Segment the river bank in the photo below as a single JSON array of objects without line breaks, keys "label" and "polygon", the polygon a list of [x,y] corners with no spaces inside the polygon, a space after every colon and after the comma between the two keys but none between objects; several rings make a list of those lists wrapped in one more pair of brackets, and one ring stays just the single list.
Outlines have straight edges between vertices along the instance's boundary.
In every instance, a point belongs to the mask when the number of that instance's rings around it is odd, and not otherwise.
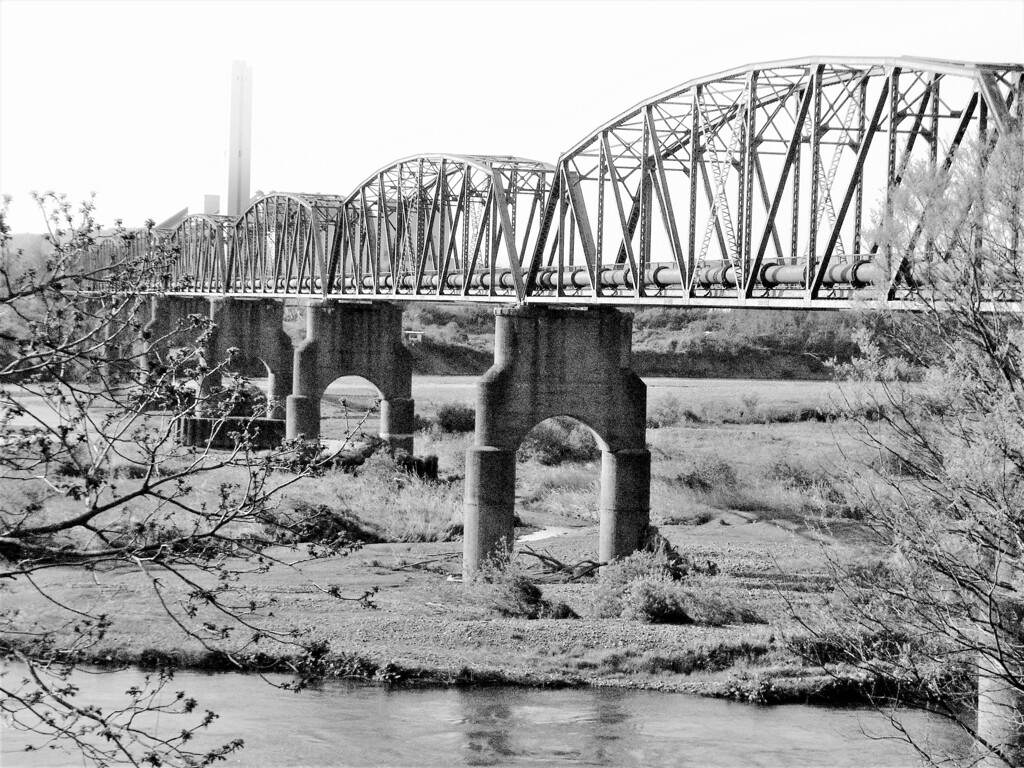
[{"label": "river bank", "polygon": [[[279,564],[237,586],[237,598],[259,595],[273,602],[258,620],[296,631],[297,642],[319,644],[325,651],[315,659],[297,653],[294,645],[268,642],[248,647],[233,637],[216,639],[209,633],[203,644],[184,635],[154,598],[152,577],[127,567],[89,573],[60,568],[39,576],[37,584],[58,600],[110,615],[118,631],[80,655],[81,661],[103,665],[168,666],[177,669],[236,670],[242,668],[300,672],[410,686],[511,684],[540,687],[595,686],[683,692],[764,703],[801,702],[849,703],[865,699],[867,680],[835,670],[830,675],[802,660],[791,642],[802,633],[789,614],[796,603],[810,610],[820,596],[809,590],[822,579],[822,562],[808,569],[819,549],[813,533],[736,515],[697,526],[661,526],[662,534],[677,547],[685,544],[691,559],[717,566],[714,588],[724,599],[745,604],[757,615],[758,623],[719,626],[655,624],[592,615],[598,580],[566,581],[536,572],[534,577],[547,599],[567,604],[580,618],[529,619],[500,616],[468,586],[460,583],[460,543],[371,544],[348,556],[302,563],[301,572],[284,564],[304,559],[303,548],[278,547],[263,554]],[[522,544],[564,562],[577,562],[596,546],[596,525],[565,526],[560,536]],[[55,608],[30,588],[8,587],[4,601],[46,627]],[[185,600],[185,591],[161,577],[164,603]],[[373,592],[366,604],[332,597],[330,592],[349,598]],[[787,574],[784,567],[802,564],[801,572]],[[202,634],[200,615],[191,626]]]},{"label": "river bank", "polygon": [[[100,642],[80,651],[80,661],[110,665],[169,665],[179,669],[238,669],[238,659],[252,668],[302,671],[405,685],[511,684],[537,686],[596,686],[677,691],[759,702],[848,702],[863,700],[872,683],[834,664],[827,672],[804,657],[807,633],[795,616],[811,623],[830,593],[828,558],[862,556],[867,542],[841,490],[842,466],[864,450],[843,423],[804,419],[802,414],[821,412],[833,395],[830,385],[795,382],[733,382],[651,379],[649,385],[652,521],[670,545],[693,565],[693,582],[706,594],[748,620],[660,624],[622,617],[602,617],[600,579],[549,573],[536,554],[571,566],[597,557],[599,454],[550,462],[535,445],[521,456],[517,469],[518,563],[549,602],[565,604],[577,619],[504,617],[478,590],[461,583],[461,510],[463,461],[473,435],[441,433],[434,424],[416,434],[417,453],[438,455],[442,478],[436,482],[410,478],[386,464],[302,481],[276,501],[282,513],[324,509],[357,521],[368,542],[350,555],[310,559],[307,542],[264,549],[241,580],[220,582],[217,576],[245,563],[225,562],[222,572],[180,571],[193,585],[151,563],[105,569],[53,567],[3,587],[4,604],[16,612],[8,641],[30,645],[38,629],[50,630],[59,648],[73,646],[77,628],[61,605],[108,616],[113,624]],[[201,607],[183,619],[190,592],[224,588],[234,604],[253,604],[253,627],[268,628],[259,643],[251,641],[259,630],[239,626],[223,632],[222,617]],[[418,410],[430,424],[439,408],[471,399],[473,380],[421,376],[413,386]],[[357,419],[360,396],[372,403],[372,394],[331,389],[324,401],[324,435],[344,434]],[[193,501],[216,497],[220,482],[214,477],[192,490]],[[203,640],[191,638],[167,615],[164,605]],[[322,649],[313,659],[300,646]],[[282,633],[276,643],[269,628]]]}]

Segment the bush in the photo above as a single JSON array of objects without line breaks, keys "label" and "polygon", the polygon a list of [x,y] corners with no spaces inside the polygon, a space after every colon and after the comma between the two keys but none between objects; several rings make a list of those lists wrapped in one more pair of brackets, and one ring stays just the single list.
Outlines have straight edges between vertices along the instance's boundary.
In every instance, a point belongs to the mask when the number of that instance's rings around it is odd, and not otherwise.
[{"label": "bush", "polygon": [[553,603],[543,598],[542,590],[528,578],[518,563],[505,554],[499,554],[486,560],[471,581],[466,586],[472,598],[502,616],[529,619],[545,618],[562,619],[579,617],[571,608],[563,603]]},{"label": "bush", "polygon": [[627,608],[627,593],[634,582],[672,582],[676,574],[665,552],[640,551],[603,567],[601,571],[593,605],[595,614],[601,618],[611,618],[621,616]]},{"label": "bush", "polygon": [[730,624],[755,623],[760,624],[766,623],[757,613],[747,606],[729,600],[721,595],[718,586],[703,578],[689,580],[686,588],[682,590],[681,602],[690,618],[695,623],[711,626],[722,626]]},{"label": "bush", "polygon": [[678,476],[678,481],[690,489],[702,492],[708,492],[718,489],[731,489],[737,484],[737,474],[731,465],[721,458],[708,456],[698,459],[692,469]]},{"label": "bush", "polygon": [[324,545],[336,550],[353,549],[364,543],[375,543],[381,541],[381,537],[345,510],[335,510],[324,504],[313,504],[298,501],[291,512],[277,512],[267,515],[264,525],[267,536],[273,541],[279,543],[303,543]]},{"label": "bush", "polygon": [[517,454],[518,461],[533,459],[544,466],[556,466],[566,462],[584,463],[600,459],[601,451],[590,429],[567,417],[558,417],[535,427],[522,442]]},{"label": "bush", "polygon": [[437,422],[441,431],[445,433],[463,433],[475,431],[476,414],[474,408],[463,404],[451,404],[442,405],[437,411]]},{"label": "bush", "polygon": [[671,560],[669,550],[662,548],[655,552],[639,552],[603,568],[593,603],[594,614],[602,618],[621,618],[649,623],[686,624],[695,623],[713,626],[740,623],[763,623],[761,618],[749,608],[729,601],[718,593],[719,585],[693,571],[687,564],[683,567]]},{"label": "bush", "polygon": [[679,399],[673,395],[669,395],[654,401],[650,406],[646,424],[650,428],[662,428],[675,426],[684,421],[693,423],[700,422],[701,418],[688,409],[684,409]]},{"label": "bush", "polygon": [[635,620],[647,623],[685,624],[692,621],[683,604],[678,590],[674,588],[673,583],[656,577],[642,577],[630,581],[622,597],[622,609],[619,616],[628,620]]},{"label": "bush", "polygon": [[804,497],[806,506],[818,511],[826,517],[834,517],[858,520],[863,519],[865,512],[863,506],[857,501],[852,502],[842,488],[838,486],[832,476],[822,469],[810,469],[805,466],[793,463],[781,458],[769,467],[766,476],[770,479],[779,481],[789,488],[796,490]]}]

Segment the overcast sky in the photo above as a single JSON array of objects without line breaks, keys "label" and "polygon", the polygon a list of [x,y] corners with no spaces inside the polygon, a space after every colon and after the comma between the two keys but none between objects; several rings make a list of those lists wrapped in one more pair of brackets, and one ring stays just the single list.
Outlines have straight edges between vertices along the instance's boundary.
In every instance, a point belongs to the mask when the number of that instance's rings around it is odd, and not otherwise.
[{"label": "overcast sky", "polygon": [[512,154],[550,162],[596,127],[646,97],[693,78],[755,62],[810,56],[919,56],[977,61],[1024,62],[1024,0],[749,2],[326,2],[106,2],[39,0],[0,0],[0,192],[14,196],[9,218],[14,231],[40,231],[42,222],[29,196],[30,190],[58,190],[77,200],[96,190],[99,221],[108,225],[119,216],[129,225],[166,218],[184,206],[201,207],[203,193],[226,195],[231,61],[244,60],[253,68],[252,189],[346,194],[377,168],[401,157],[432,152]]}]

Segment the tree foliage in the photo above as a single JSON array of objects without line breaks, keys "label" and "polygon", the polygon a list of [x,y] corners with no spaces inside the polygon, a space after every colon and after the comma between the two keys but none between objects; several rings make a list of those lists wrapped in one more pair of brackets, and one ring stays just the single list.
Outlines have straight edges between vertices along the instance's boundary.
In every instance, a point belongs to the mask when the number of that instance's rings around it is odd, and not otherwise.
[{"label": "tree foliage", "polygon": [[877,459],[860,473],[867,527],[882,556],[836,562],[836,590],[823,616],[802,617],[818,641],[810,655],[835,670],[850,666],[870,674],[878,693],[899,704],[926,705],[951,719],[971,735],[983,761],[1019,765],[1024,693],[1023,573],[1021,566],[1024,509],[1024,290],[1024,152],[1020,139],[1006,136],[998,144],[964,148],[950,168],[923,166],[910,169],[901,188],[893,190],[890,210],[879,231],[880,253],[890,253],[890,275],[902,270],[916,286],[910,300],[917,312],[877,311],[873,329],[857,335],[862,354],[843,370],[852,413],[872,414],[857,425],[860,436],[875,449]]},{"label": "tree foliage", "polygon": [[[240,741],[199,749],[192,738],[216,717],[199,709],[195,699],[173,689],[173,670],[163,669],[127,692],[121,704],[103,708],[79,700],[72,672],[103,643],[116,644],[124,618],[109,606],[82,605],[60,590],[65,575],[86,573],[100,585],[131,572],[145,590],[137,599],[159,605],[181,633],[237,669],[258,669],[269,644],[286,644],[298,659],[308,655],[310,643],[301,628],[279,626],[273,617],[274,599],[246,588],[245,578],[275,567],[299,568],[302,561],[348,549],[344,538],[275,556],[268,547],[305,525],[301,517],[276,514],[273,501],[282,490],[317,472],[316,448],[296,441],[265,452],[252,447],[252,422],[267,405],[243,379],[226,375],[227,361],[206,359],[207,317],[189,317],[188,328],[142,342],[150,301],[142,288],[158,283],[175,249],[155,238],[152,229],[114,232],[113,262],[99,264],[93,257],[101,235],[88,202],[75,212],[65,198],[50,193],[36,197],[48,221],[47,249],[41,254],[9,251],[10,235],[0,207],[0,345],[7,352],[0,361],[0,591],[33,589],[46,610],[43,618],[0,593],[0,655],[15,662],[0,679],[0,709],[7,721],[36,735],[35,748],[68,746],[97,764],[207,765],[242,746]],[[183,422],[198,415],[218,423],[246,412],[230,423],[237,432],[231,451],[181,444]],[[154,715],[188,715],[180,728],[153,730]],[[160,367],[149,364],[153,348],[165,348]],[[346,600],[335,588],[322,591]]]}]

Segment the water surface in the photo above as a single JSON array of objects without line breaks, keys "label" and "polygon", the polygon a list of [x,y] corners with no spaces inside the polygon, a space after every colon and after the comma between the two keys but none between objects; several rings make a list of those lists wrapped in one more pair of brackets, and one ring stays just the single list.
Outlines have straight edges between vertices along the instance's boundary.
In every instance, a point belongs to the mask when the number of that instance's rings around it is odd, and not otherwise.
[{"label": "water surface", "polygon": [[[887,719],[875,711],[802,706],[759,707],[677,694],[609,689],[540,690],[506,687],[410,690],[333,683],[297,694],[276,689],[254,676],[177,674],[171,686],[198,698],[201,710],[209,708],[222,714],[201,743],[207,746],[237,737],[245,739],[246,748],[222,764],[238,766],[411,766],[486,765],[577,766],[812,767],[848,768],[913,766],[921,764],[910,747],[896,739]],[[968,747],[960,735],[938,718],[914,713],[903,716],[911,731],[937,748],[964,755]],[[34,755],[21,752],[25,735],[4,727],[2,765],[31,767],[82,765],[72,757],[51,753]],[[83,676],[81,697],[103,706],[115,705],[120,693],[142,677],[135,672]],[[170,733],[183,727],[178,719],[164,717],[159,726]]]}]

